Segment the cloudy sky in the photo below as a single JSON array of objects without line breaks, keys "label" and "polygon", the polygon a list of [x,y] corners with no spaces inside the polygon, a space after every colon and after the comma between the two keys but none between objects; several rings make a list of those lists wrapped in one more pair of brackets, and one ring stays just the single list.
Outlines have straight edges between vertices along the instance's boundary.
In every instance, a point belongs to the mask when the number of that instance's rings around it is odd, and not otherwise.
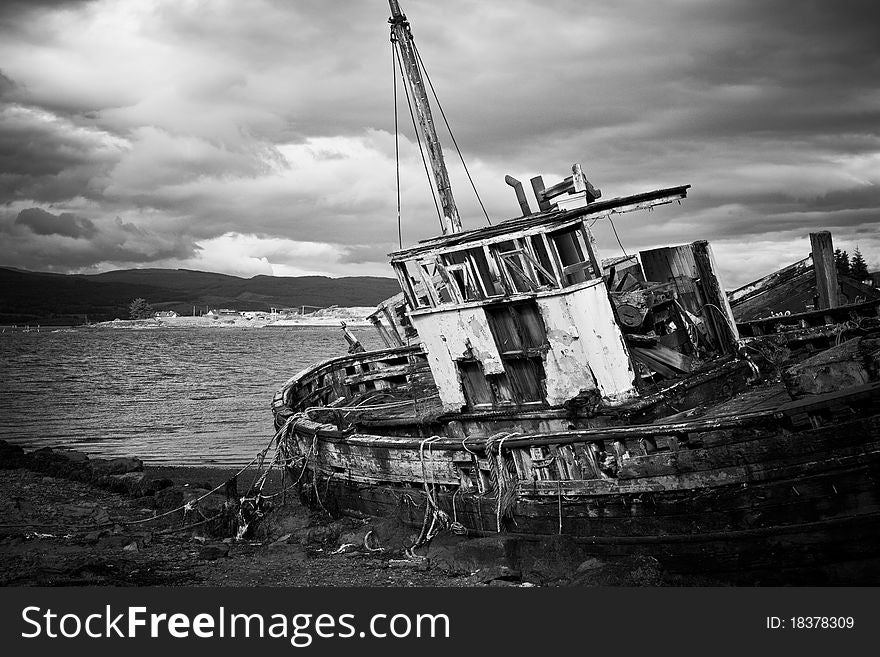
[{"label": "cloudy sky", "polygon": [[[391,275],[384,255],[397,246],[391,57],[386,0],[120,0],[7,2],[0,9],[0,264],[44,271],[87,272],[129,267],[185,267],[243,275]],[[880,8],[876,2],[739,0],[483,0],[402,0],[425,63],[491,217],[496,221],[520,214],[505,173],[524,181],[541,173],[548,185],[559,181],[577,161],[606,198],[686,183],[693,186],[684,204],[628,215],[614,222],[627,251],[708,238],[731,288],[808,254],[810,230],[831,229],[836,246],[852,251],[857,245],[873,268],[880,268]],[[403,244],[435,235],[439,227],[411,129],[402,139]],[[446,139],[452,182],[465,227],[484,226],[485,219]],[[603,257],[621,253],[607,225],[594,226]]]}]

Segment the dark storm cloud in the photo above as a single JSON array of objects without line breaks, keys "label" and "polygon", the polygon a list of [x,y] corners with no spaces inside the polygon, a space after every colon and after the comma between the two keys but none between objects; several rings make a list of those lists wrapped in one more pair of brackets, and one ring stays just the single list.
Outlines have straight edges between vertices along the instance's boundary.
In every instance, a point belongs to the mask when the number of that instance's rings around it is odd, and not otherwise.
[{"label": "dark storm cloud", "polygon": [[[282,260],[285,244],[268,244],[272,239],[332,244],[339,270],[383,262],[396,241],[391,58],[385,1],[211,3],[211,11],[182,2],[118,3],[96,1],[5,4],[0,11],[0,201],[16,204],[12,215],[32,205],[92,218],[96,233],[88,242],[103,240],[113,258],[188,257],[196,245],[229,233],[257,236],[268,243],[250,257]],[[443,2],[404,0],[422,56],[491,215],[498,220],[519,214],[503,175],[508,172],[524,181],[540,172],[550,184],[578,160],[607,198],[674,184],[693,183],[691,196],[680,208],[620,221],[621,236],[635,248],[698,239],[780,242],[821,227],[834,229],[843,241],[877,233],[880,179],[880,50],[876,46],[877,9],[872,2],[673,1]],[[403,162],[404,240],[409,243],[438,231],[402,96]],[[447,157],[466,228],[482,222],[447,138]],[[78,252],[77,261],[88,265],[107,261],[98,249]],[[67,238],[29,233],[19,224],[19,237]]]},{"label": "dark storm cloud", "polygon": [[89,219],[78,217],[69,213],[63,213],[56,215],[39,208],[28,208],[21,211],[15,219],[15,224],[25,226],[36,235],[58,235],[70,237],[87,239],[93,237],[96,232],[95,226]]},{"label": "dark storm cloud", "polygon": [[128,263],[147,263],[170,258],[186,259],[193,256],[197,248],[192,239],[184,235],[160,235],[117,217],[100,225],[87,218],[74,216],[68,213],[54,214],[40,208],[27,208],[16,215],[0,210],[0,239],[3,245],[3,263],[10,266],[60,272],[87,269],[100,262],[123,264]]},{"label": "dark storm cloud", "polygon": [[88,4],[94,0],[4,0],[0,5],[0,21],[13,20],[29,14],[68,8],[76,8]]}]

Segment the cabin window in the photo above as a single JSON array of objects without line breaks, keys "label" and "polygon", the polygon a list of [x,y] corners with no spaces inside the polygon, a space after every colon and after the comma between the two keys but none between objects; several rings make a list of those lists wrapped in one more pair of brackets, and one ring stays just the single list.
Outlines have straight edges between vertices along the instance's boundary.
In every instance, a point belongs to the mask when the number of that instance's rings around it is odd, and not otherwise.
[{"label": "cabin window", "polygon": [[403,290],[411,302],[413,308],[421,308],[432,307],[436,303],[434,299],[435,291],[426,284],[426,277],[422,267],[415,260],[409,260],[398,266],[399,278],[403,286]]},{"label": "cabin window", "polygon": [[493,267],[494,263],[489,260],[487,256],[488,251],[483,248],[474,248],[467,251],[482,285],[483,291],[486,296],[497,296],[505,294],[497,270]]},{"label": "cabin window", "polygon": [[446,271],[448,272],[451,283],[455,285],[459,296],[465,301],[476,301],[484,298],[484,292],[476,275],[471,261],[466,252],[453,252],[443,256]]},{"label": "cabin window", "polygon": [[518,240],[511,240],[493,245],[499,267],[506,275],[507,280],[512,292],[528,293],[537,289],[538,285],[534,278],[527,261],[523,256],[523,251]]},{"label": "cabin window", "polygon": [[589,256],[589,247],[579,226],[550,235],[558,254],[563,276],[563,286],[565,287],[586,281],[594,277]]},{"label": "cabin window", "polygon": [[557,280],[548,253],[541,236],[534,236],[499,242],[491,247],[499,268],[504,273],[510,293],[526,293],[559,286]]},{"label": "cabin window", "polygon": [[540,234],[531,236],[530,241],[532,246],[532,250],[541,268],[536,268],[536,272],[542,284],[557,288],[559,284],[554,273],[554,269],[544,239],[544,235]]}]

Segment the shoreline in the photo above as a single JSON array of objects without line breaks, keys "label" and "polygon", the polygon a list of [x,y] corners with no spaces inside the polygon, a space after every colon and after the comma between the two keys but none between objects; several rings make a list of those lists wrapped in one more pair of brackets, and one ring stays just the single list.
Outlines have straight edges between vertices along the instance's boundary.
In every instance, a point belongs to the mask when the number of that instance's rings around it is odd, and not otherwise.
[{"label": "shoreline", "polygon": [[[146,466],[137,458],[91,459],[75,451],[46,448],[28,453],[0,440],[0,586],[360,586],[479,586],[479,578],[464,572],[452,573],[423,560],[407,561],[393,548],[365,550],[367,531],[374,546],[405,540],[409,532],[392,523],[347,517],[333,518],[301,506],[294,491],[283,506],[279,503],[239,539],[223,511],[237,499],[227,488],[205,498],[206,486],[220,486],[239,469],[190,466]],[[251,482],[244,476],[237,486],[241,495]],[[267,482],[267,489],[278,485],[277,471]],[[224,517],[211,523],[213,513]]]},{"label": "shoreline", "polygon": [[91,329],[106,328],[128,330],[145,330],[165,328],[175,329],[212,328],[226,329],[231,328],[256,329],[271,328],[316,327],[326,327],[340,329],[343,321],[348,327],[363,328],[368,328],[372,325],[364,318],[341,315],[340,316],[297,319],[288,319],[269,321],[257,319],[250,320],[242,317],[213,319],[202,317],[157,318],[137,320],[124,320],[118,319],[109,321],[71,327],[76,329],[83,328]]},{"label": "shoreline", "polygon": [[564,537],[547,537],[545,548],[555,555],[554,559],[511,560],[518,547],[514,535],[472,536],[443,532],[413,555],[407,553],[419,532],[395,519],[330,514],[301,505],[294,489],[284,498],[276,496],[281,484],[279,471],[271,472],[261,500],[248,496],[254,470],[242,474],[232,487],[228,479],[240,469],[209,466],[146,466],[138,458],[93,459],[72,450],[44,448],[30,452],[0,440],[0,586],[67,586],[71,585],[134,586],[420,586],[463,587],[486,586],[626,586],[703,585],[717,583],[666,573],[653,558],[591,559],[581,564],[565,556]]}]

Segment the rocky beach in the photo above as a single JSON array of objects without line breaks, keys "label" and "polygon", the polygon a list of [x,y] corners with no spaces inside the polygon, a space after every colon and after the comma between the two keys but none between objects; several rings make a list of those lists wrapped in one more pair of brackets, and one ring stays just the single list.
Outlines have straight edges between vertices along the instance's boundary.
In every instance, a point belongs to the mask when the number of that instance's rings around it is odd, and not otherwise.
[{"label": "rocky beach", "polygon": [[[373,518],[333,517],[301,506],[293,490],[262,511],[259,520],[250,515],[250,528],[241,533],[241,497],[253,473],[243,473],[229,486],[234,469],[187,467],[152,467],[135,458],[99,459],[72,450],[44,448],[29,452],[0,440],[0,586],[112,585],[117,586],[187,585],[206,586],[461,586],[658,585],[687,583],[667,573],[652,558],[641,558],[609,562],[593,559],[573,563],[562,538],[528,550],[506,536],[469,537],[443,533],[413,558],[403,549],[414,540],[416,532],[393,521]],[[282,490],[277,471],[266,482],[265,493]]]}]

